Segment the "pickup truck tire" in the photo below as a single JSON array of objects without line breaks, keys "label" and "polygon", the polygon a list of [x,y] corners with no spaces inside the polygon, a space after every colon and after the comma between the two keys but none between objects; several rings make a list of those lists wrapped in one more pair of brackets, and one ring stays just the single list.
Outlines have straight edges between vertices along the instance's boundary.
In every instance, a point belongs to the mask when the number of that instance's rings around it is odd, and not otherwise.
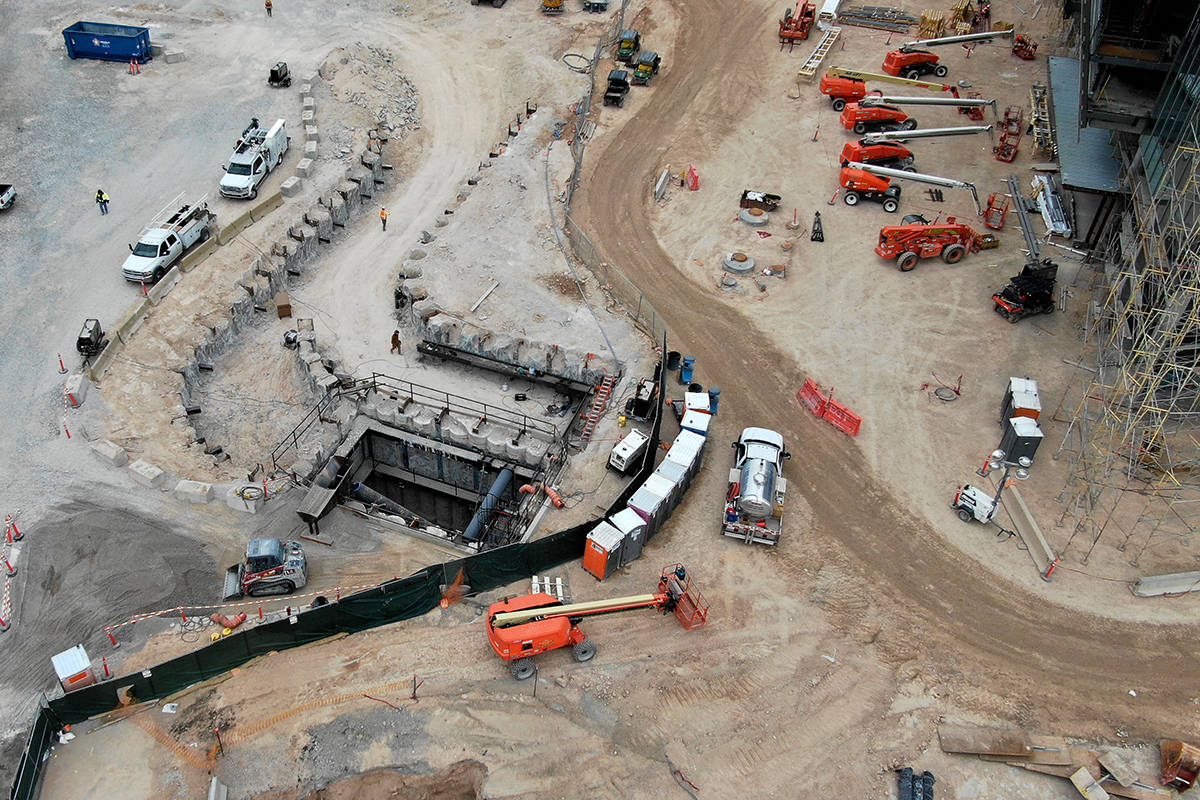
[{"label": "pickup truck tire", "polygon": [[164,268],[159,267],[152,273],[151,280],[151,284],[157,284],[163,277],[165,273]]},{"label": "pickup truck tire", "polygon": [[258,189],[256,185],[250,192],[249,199],[253,200],[257,198],[258,193]]}]

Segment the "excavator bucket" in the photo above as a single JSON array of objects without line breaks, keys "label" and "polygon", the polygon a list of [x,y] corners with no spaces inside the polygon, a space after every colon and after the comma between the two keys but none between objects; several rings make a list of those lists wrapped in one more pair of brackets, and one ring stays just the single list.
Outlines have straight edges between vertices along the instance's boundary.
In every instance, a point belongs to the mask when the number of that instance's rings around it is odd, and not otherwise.
[{"label": "excavator bucket", "polygon": [[671,596],[674,614],[685,629],[690,630],[701,627],[706,623],[709,605],[697,587],[691,582],[690,577],[681,563],[663,568],[658,588],[660,592]]}]

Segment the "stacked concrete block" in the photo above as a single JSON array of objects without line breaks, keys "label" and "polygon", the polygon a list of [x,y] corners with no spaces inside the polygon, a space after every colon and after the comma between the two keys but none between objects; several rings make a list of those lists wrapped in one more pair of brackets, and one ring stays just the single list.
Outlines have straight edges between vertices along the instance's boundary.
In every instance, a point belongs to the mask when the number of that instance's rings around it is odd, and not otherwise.
[{"label": "stacked concrete block", "polygon": [[300,97],[302,103],[312,97],[312,84],[307,82],[300,85],[299,91]]},{"label": "stacked concrete block", "polygon": [[305,142],[320,142],[320,135],[317,126],[313,125],[304,126]]},{"label": "stacked concrete block", "polygon": [[280,186],[280,192],[285,197],[293,197],[299,195],[303,187],[303,182],[301,178],[293,176],[284,180]]},{"label": "stacked concrete block", "polygon": [[186,502],[196,504],[205,504],[211,501],[213,497],[214,488],[212,484],[203,482],[188,480],[181,480],[176,485],[173,491],[175,497]]},{"label": "stacked concrete block", "polygon": [[317,141],[306,141],[304,144],[304,157],[314,159],[318,158],[319,146]]},{"label": "stacked concrete block", "polygon": [[163,487],[167,479],[166,473],[161,469],[147,461],[140,459],[128,465],[130,472],[135,481],[145,486],[158,489]]},{"label": "stacked concrete block", "polygon": [[127,462],[127,452],[120,446],[109,440],[99,440],[91,444],[91,449],[94,454],[113,466],[118,467],[124,466]]},{"label": "stacked concrete block", "polygon": [[299,160],[296,166],[296,176],[302,178],[310,178],[315,170],[313,159],[305,157]]}]

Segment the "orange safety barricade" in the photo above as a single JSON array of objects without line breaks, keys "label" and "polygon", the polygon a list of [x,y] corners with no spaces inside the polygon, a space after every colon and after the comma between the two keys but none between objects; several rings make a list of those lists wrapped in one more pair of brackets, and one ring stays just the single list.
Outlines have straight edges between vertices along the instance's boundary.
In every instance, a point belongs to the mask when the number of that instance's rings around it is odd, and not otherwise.
[{"label": "orange safety barricade", "polygon": [[685,177],[688,190],[695,191],[699,189],[699,175],[694,165],[690,165],[686,172]]},{"label": "orange safety barricade", "polygon": [[818,385],[810,379],[806,379],[805,383],[797,393],[797,400],[811,411],[814,416],[822,416],[826,400],[821,394]]},{"label": "orange safety barricade", "polygon": [[832,390],[826,395],[821,392],[819,385],[809,378],[805,382],[796,395],[798,401],[812,412],[814,416],[823,418],[848,435],[855,436],[859,433],[862,421],[860,416],[851,411],[845,406],[832,400]]},{"label": "orange safety barricade", "polygon": [[822,416],[833,425],[848,435],[855,436],[859,433],[861,425],[861,418],[841,404],[829,399],[826,403],[824,412]]}]

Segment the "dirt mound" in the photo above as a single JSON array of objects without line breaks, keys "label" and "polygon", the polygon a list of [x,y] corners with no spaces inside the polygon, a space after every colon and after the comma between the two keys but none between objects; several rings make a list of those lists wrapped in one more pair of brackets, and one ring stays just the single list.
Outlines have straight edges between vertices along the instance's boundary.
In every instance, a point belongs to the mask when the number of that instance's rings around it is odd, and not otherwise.
[{"label": "dirt mound", "polygon": [[424,800],[479,800],[483,797],[482,786],[487,773],[486,765],[472,759],[455,762],[443,771],[427,775],[416,775],[389,768],[376,769],[338,780],[325,787],[301,796],[290,790],[276,790],[255,796],[254,800],[372,800],[397,797],[420,798]]}]

